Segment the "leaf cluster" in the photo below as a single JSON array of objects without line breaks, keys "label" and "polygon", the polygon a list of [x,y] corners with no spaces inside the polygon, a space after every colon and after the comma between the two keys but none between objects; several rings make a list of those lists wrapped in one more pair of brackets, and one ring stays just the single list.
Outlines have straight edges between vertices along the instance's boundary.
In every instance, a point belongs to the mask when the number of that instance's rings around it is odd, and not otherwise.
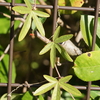
[{"label": "leaf cluster", "polygon": [[71,75],[64,77],[63,77],[58,80],[57,79],[47,75],[44,75],[44,78],[50,83],[47,83],[38,88],[34,93],[35,97],[36,95],[40,95],[52,89],[53,87],[54,89],[52,95],[52,99],[50,100],[60,100],[61,94],[60,88],[62,88],[66,91],[72,94],[80,96],[81,94],[81,92],[71,85],[65,82],[67,82],[73,77]]}]

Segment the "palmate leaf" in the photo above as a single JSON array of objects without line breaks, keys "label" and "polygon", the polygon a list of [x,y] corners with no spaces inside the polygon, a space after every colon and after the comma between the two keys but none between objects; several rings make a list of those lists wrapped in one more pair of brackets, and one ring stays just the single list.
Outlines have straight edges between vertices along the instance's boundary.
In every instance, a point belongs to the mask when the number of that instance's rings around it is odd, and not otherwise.
[{"label": "palmate leaf", "polygon": [[47,83],[38,88],[34,93],[35,97],[37,95],[40,95],[52,89],[56,84],[56,82],[52,82],[54,83]]},{"label": "palmate leaf", "polygon": [[50,51],[50,60],[52,68],[54,68],[56,60],[56,51],[55,44],[53,44]]},{"label": "palmate leaf", "polygon": [[32,10],[32,6],[30,2],[28,1],[30,0],[24,0],[25,3],[30,10]]},{"label": "palmate leaf", "polygon": [[65,35],[61,36],[56,39],[55,38],[55,43],[61,43],[68,40],[72,38],[74,36],[71,34],[69,35]]},{"label": "palmate leaf", "polygon": [[60,88],[59,83],[56,83],[56,84],[53,91],[51,100],[60,100],[61,95],[60,92]]},{"label": "palmate leaf", "polygon": [[76,95],[81,96],[81,92],[77,89],[71,85],[67,83],[61,82],[59,82],[60,87],[61,87],[66,91],[74,95]]},{"label": "palmate leaf", "polygon": [[31,10],[29,8],[21,6],[16,6],[12,8],[13,10],[21,14],[27,14],[31,12]]},{"label": "palmate leaf", "polygon": [[53,42],[48,43],[40,52],[39,55],[40,55],[44,54],[50,50],[52,45],[53,45]]},{"label": "palmate leaf", "polygon": [[98,51],[94,51],[85,53],[77,57],[74,63],[74,64],[73,68],[75,73],[78,78],[84,81],[95,81],[100,80],[100,73],[99,75],[100,71],[100,60],[99,62],[100,56],[100,50]]},{"label": "palmate leaf", "polygon": [[55,39],[57,39],[60,33],[60,26],[58,26],[54,33],[53,37],[53,41],[55,41]]},{"label": "palmate leaf", "polygon": [[59,78],[59,82],[68,82],[72,77],[72,75],[68,75],[70,76],[62,77],[60,80]]},{"label": "palmate leaf", "polygon": [[50,17],[50,15],[44,12],[36,10],[32,11],[38,16],[43,17]]},{"label": "palmate leaf", "polygon": [[47,81],[52,82],[57,82],[57,79],[47,75],[44,75],[44,77]]},{"label": "palmate leaf", "polygon": [[72,58],[71,58],[64,48],[58,44],[55,44],[55,46],[56,48],[63,57],[64,58],[71,62],[73,62]]},{"label": "palmate leaf", "polygon": [[42,24],[40,20],[34,12],[32,10],[32,15],[34,22],[34,23],[36,26],[38,30],[42,36],[45,36],[45,32]]},{"label": "palmate leaf", "polygon": [[31,24],[31,20],[32,14],[30,12],[26,19],[26,21],[25,21],[23,26],[19,35],[18,40],[19,41],[23,40],[30,28]]}]

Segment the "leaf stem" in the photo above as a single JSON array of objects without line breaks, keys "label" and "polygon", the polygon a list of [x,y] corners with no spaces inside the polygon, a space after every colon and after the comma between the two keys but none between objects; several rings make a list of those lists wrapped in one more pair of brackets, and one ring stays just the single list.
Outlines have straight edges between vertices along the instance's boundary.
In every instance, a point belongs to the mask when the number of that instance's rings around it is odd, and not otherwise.
[{"label": "leaf stem", "polygon": [[55,63],[55,68],[59,78],[61,77],[61,76]]}]

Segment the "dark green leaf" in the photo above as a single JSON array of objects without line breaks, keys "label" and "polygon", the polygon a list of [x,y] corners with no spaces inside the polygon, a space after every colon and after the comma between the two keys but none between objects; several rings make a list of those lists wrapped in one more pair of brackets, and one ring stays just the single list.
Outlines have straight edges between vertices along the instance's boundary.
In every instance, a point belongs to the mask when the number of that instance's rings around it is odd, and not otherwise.
[{"label": "dark green leaf", "polygon": [[51,47],[53,44],[53,42],[48,43],[40,52],[39,55],[41,55],[47,52],[51,49]]},{"label": "dark green leaf", "polygon": [[30,10],[32,9],[32,7],[29,1],[30,0],[24,0],[25,3]]},{"label": "dark green leaf", "polygon": [[58,37],[60,38],[55,39],[55,43],[61,43],[68,40],[72,38],[74,36],[71,34],[69,35],[65,35]]},{"label": "dark green leaf", "polygon": [[37,89],[34,93],[34,95],[40,95],[48,91],[53,88],[56,84],[57,83],[52,82],[54,83],[48,83],[43,85]]},{"label": "dark green leaf", "polygon": [[63,82],[59,82],[59,84],[63,89],[72,94],[76,95],[81,96],[81,92],[73,86],[69,84]]},{"label": "dark green leaf", "polygon": [[27,14],[31,12],[32,11],[28,8],[21,6],[16,6],[12,8],[13,10],[21,14]]},{"label": "dark green leaf", "polygon": [[45,36],[45,32],[42,24],[40,20],[33,11],[32,14],[33,17],[34,23],[36,26],[38,30],[42,36]]},{"label": "dark green leaf", "polygon": [[57,39],[60,33],[60,26],[58,26],[54,33],[53,37],[53,41],[55,41],[55,39]]},{"label": "dark green leaf", "polygon": [[50,60],[52,68],[54,68],[56,59],[56,51],[55,44],[53,44],[50,51]]},{"label": "dark green leaf", "polygon": [[47,75],[44,75],[44,77],[47,81],[52,82],[57,82],[57,79]]},{"label": "dark green leaf", "polygon": [[[7,54],[6,53],[4,57],[0,62],[0,83],[7,83],[8,81],[8,71],[9,59],[9,55]],[[13,66],[12,71],[12,83],[15,83],[16,73],[15,69],[15,65],[13,61],[12,68]],[[2,53],[4,52],[0,51],[0,55],[4,54]]]},{"label": "dark green leaf", "polygon": [[[88,15],[82,15],[81,18],[80,23],[80,27],[82,32],[83,38],[86,43],[89,47],[92,47],[92,38],[94,23],[94,16]],[[100,44],[99,31],[100,29],[99,28],[100,24],[99,26],[100,17],[98,20],[97,34],[96,39],[95,50],[99,50],[100,49],[100,45],[98,44]]]},{"label": "dark green leaf", "polygon": [[60,45],[59,44],[55,44],[55,46],[61,55],[66,59],[71,62],[73,62],[72,58],[71,58],[64,48]]},{"label": "dark green leaf", "polygon": [[43,17],[50,17],[50,15],[44,12],[37,10],[32,11],[38,16]]},{"label": "dark green leaf", "polygon": [[33,100],[33,96],[28,90],[23,96],[21,99],[22,100]]},{"label": "dark green leaf", "polygon": [[61,95],[60,92],[60,88],[59,83],[57,83],[54,88],[51,100],[60,100]]},{"label": "dark green leaf", "polygon": [[31,24],[31,16],[32,18],[31,12],[27,17],[25,22],[23,26],[19,35],[18,41],[19,39],[19,41],[23,40],[30,28]]},{"label": "dark green leaf", "polygon": [[68,75],[70,76],[63,77],[60,79],[58,80],[61,82],[68,82],[72,77],[72,75]]},{"label": "dark green leaf", "polygon": [[[93,100],[97,100],[95,98],[99,96],[100,97],[100,91],[92,90],[90,91],[90,95]],[[100,99],[100,98],[99,98]],[[97,99],[98,100],[98,99]]]},{"label": "dark green leaf", "polygon": [[93,52],[88,52],[81,55],[77,57],[74,63],[74,67],[73,68],[75,73],[77,77],[84,81],[93,81],[100,80],[100,73],[99,75],[100,71],[100,60],[99,62],[100,56],[100,51],[91,51]]}]

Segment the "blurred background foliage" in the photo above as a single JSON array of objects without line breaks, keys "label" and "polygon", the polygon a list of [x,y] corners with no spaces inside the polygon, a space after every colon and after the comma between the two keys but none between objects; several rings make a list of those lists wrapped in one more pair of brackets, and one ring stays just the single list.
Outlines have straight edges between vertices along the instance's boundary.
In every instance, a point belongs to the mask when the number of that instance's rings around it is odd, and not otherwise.
[{"label": "blurred background foliage", "polygon": [[[25,39],[20,42],[18,42],[18,39],[19,31],[18,27],[20,23],[20,21],[15,21],[14,28],[15,28],[15,32],[16,36],[14,42],[14,55],[13,59],[14,59],[15,68],[13,72],[14,73],[16,73],[16,77],[14,81],[12,82],[19,83],[23,83],[26,81],[28,81],[30,83],[40,82],[44,80],[43,77],[44,74],[49,74],[50,65],[49,58],[49,53],[44,54],[46,55],[39,56],[39,54],[40,50],[44,47],[45,43],[42,42],[42,41],[35,37],[33,39],[30,35],[32,32],[31,28]],[[66,34],[68,34],[73,33],[74,37],[73,36],[72,40],[76,45],[79,45],[80,43],[79,44],[75,42],[75,38],[76,34],[80,29],[79,25],[80,21],[80,15],[76,16],[74,16],[78,14],[76,13],[73,15],[61,15],[61,19],[69,26],[70,26],[70,28],[62,27],[61,31],[61,35]],[[2,54],[9,43],[10,25],[10,19],[6,17],[1,14],[0,15],[0,55],[2,55]],[[62,66],[59,66],[58,68],[62,76],[64,76],[70,73],[73,74],[74,74],[72,70],[69,71],[69,70],[73,65],[73,63],[71,63],[61,58],[60,61],[61,59]],[[53,15],[52,13],[50,17],[51,18],[48,18],[44,24],[45,31],[46,33],[46,37],[50,39],[52,36],[52,29],[53,19]],[[87,85],[87,83],[80,80],[74,76],[73,77],[69,83],[70,83],[73,85]],[[4,6],[0,6],[0,12],[10,15],[10,11],[5,7]],[[93,7],[94,5],[93,0],[89,0],[87,4],[86,2],[83,6],[89,6]],[[61,100],[72,100],[69,96],[69,99],[62,99],[68,97],[69,94],[64,92],[62,96],[63,96]],[[8,66],[9,57],[6,58],[7,55],[8,57],[9,51],[4,58],[7,61],[5,62]],[[81,39],[81,44],[80,47],[87,47],[85,43]],[[24,1],[22,0],[15,0],[16,3],[24,3]],[[53,0],[49,0],[49,3],[48,2],[48,0],[47,1],[45,0],[48,4],[54,4],[53,3]],[[2,62],[0,62],[0,68],[3,67]],[[94,13],[83,12],[81,13],[92,14]],[[57,76],[55,70],[54,71],[54,76]],[[6,0],[7,2],[11,2],[11,0]],[[0,92],[0,95],[3,94],[3,90],[1,94]],[[5,81],[0,81],[1,82],[7,82]],[[99,82],[94,82],[94,84],[97,83]],[[79,100],[81,99],[77,99],[75,100]],[[72,58],[75,59],[75,57]],[[85,93],[84,90],[83,93]],[[39,3],[38,1],[37,3]],[[51,12],[53,13],[53,11]]]}]

